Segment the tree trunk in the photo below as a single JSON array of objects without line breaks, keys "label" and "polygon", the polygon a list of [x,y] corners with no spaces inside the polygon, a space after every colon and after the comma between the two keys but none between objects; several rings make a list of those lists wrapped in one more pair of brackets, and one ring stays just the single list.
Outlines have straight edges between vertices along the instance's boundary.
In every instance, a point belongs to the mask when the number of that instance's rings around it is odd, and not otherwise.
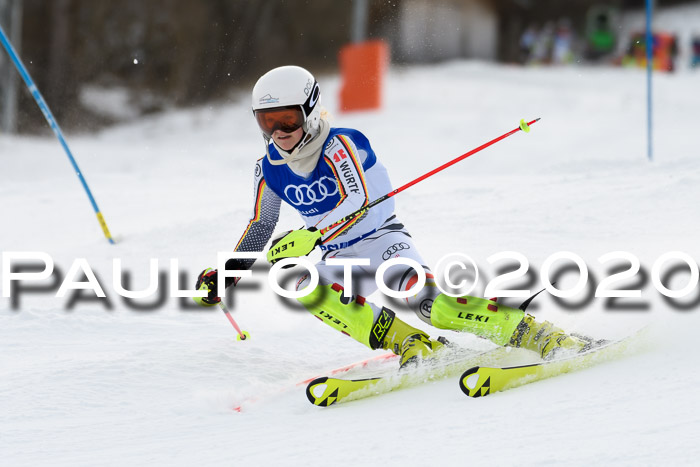
[{"label": "tree trunk", "polygon": [[[0,130],[4,133],[14,133],[17,129],[17,111],[19,91],[19,76],[8,54],[3,49],[0,53]],[[0,24],[15,50],[19,55],[21,38],[21,19],[22,15],[21,0],[0,0]]]},{"label": "tree trunk", "polygon": [[50,29],[50,35],[51,39],[48,50],[48,75],[46,91],[46,99],[49,106],[57,117],[65,115],[67,109],[77,93],[75,82],[70,77],[71,52],[70,47],[70,0],[51,0],[50,5],[50,16],[51,20]]}]

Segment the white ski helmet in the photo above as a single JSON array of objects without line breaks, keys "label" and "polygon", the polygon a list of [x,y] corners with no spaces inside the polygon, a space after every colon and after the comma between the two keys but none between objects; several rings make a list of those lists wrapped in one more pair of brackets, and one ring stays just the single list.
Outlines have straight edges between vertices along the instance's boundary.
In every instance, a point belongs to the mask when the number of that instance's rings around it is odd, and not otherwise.
[{"label": "white ski helmet", "polygon": [[311,73],[305,69],[297,66],[283,66],[271,70],[258,79],[252,91],[252,109],[264,138],[269,141],[271,135],[278,126],[266,124],[260,116],[274,109],[301,109],[300,119],[297,123],[302,127],[305,134],[298,147],[300,148],[315,138],[319,132],[321,113],[320,108],[321,97],[319,84]]}]

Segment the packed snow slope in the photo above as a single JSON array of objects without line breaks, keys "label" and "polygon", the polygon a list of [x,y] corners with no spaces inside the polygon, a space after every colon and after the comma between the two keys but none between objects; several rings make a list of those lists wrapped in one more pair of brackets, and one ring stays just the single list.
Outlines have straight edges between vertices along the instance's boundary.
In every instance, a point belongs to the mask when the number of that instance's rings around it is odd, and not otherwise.
[{"label": "packed snow slope", "polygon": [[[168,260],[178,258],[182,288],[192,287],[198,271],[216,264],[216,253],[233,249],[251,213],[253,162],[264,154],[262,139],[251,116],[247,92],[219,105],[143,118],[93,135],[68,135],[68,140],[118,243],[115,247],[105,241],[85,196],[57,142],[50,137],[0,137],[1,250],[47,252],[57,265],[53,277],[0,299],[0,456],[3,465],[357,465],[361,462],[382,465],[620,464],[625,465],[692,464],[699,457],[700,408],[697,333],[700,324],[699,285],[683,298],[665,300],[654,284],[653,264],[667,252],[681,252],[700,260],[700,174],[698,74],[654,75],[654,161],[647,161],[645,72],[638,70],[575,67],[533,69],[460,62],[389,70],[382,111],[346,114],[338,112],[338,77],[318,77],[334,125],[363,130],[397,186],[517,126],[520,119],[542,117],[529,134],[519,133],[396,196],[397,212],[431,266],[447,253],[466,253],[478,263],[482,277],[473,294],[483,294],[485,284],[506,261],[489,264],[488,257],[503,251],[516,251],[528,258],[532,281],[510,280],[503,287],[541,289],[539,272],[547,257],[562,250],[579,255],[590,271],[586,291],[562,302],[542,293],[533,314],[572,330],[603,338],[621,337],[649,324],[644,351],[593,368],[480,399],[466,399],[453,379],[325,409],[310,405],[297,382],[372,355],[365,347],[334,331],[270,291],[264,264],[230,296],[233,315],[253,339],[241,343],[220,310],[186,308],[176,299],[125,302],[113,286],[113,257],[131,274],[131,290],[147,288],[150,258],[158,259],[163,275],[158,290],[168,295]],[[641,272],[610,287],[641,290],[641,297],[611,301],[590,296],[615,263],[599,263],[602,254],[625,250],[641,260]],[[76,258],[85,258],[108,297],[108,302],[85,290],[55,298],[56,290]],[[689,266],[679,267],[664,284],[675,291],[690,283]],[[448,338],[477,350],[493,346],[473,336],[442,331]],[[285,207],[277,230],[300,227],[296,213]],[[556,285],[563,290],[574,286],[579,275],[569,270]],[[402,318],[438,336],[404,310]],[[375,293],[370,299],[388,305],[387,298]],[[630,264],[618,260],[618,271]],[[660,269],[673,270],[672,260]]]}]

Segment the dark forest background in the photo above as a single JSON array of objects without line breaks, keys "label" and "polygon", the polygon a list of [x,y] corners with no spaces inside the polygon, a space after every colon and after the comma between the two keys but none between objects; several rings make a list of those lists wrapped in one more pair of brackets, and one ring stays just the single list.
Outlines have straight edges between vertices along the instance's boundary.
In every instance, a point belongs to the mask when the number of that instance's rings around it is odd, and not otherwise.
[{"label": "dark forest background", "polygon": [[[222,98],[238,86],[252,84],[261,73],[275,66],[292,63],[322,71],[336,69],[338,48],[351,41],[352,2],[345,0],[211,0],[203,1],[181,0],[23,0],[21,58],[62,126],[74,129],[84,129],[105,123],[99,117],[86,115],[87,110],[79,106],[78,93],[82,83],[125,86],[144,100],[139,104],[145,112],[156,111],[167,105],[183,106]],[[27,92],[20,92],[18,131],[41,130],[43,118]],[[392,10],[397,5],[390,2],[370,2],[368,28],[369,37],[391,24]]]},{"label": "dark forest background", "polygon": [[[21,25],[20,56],[61,126],[69,130],[88,130],[111,123],[108,116],[91,114],[80,102],[79,93],[84,85],[127,88],[139,113],[157,112],[167,107],[200,104],[230,96],[235,89],[249,88],[261,73],[273,67],[293,63],[312,69],[319,73],[337,71],[337,53],[340,48],[351,41],[354,1],[348,0],[0,0],[4,2],[21,2]],[[626,7],[642,7],[645,0],[478,0],[498,13],[499,25],[499,60],[513,62],[518,55],[518,37],[527,22],[568,14],[581,19],[591,5],[602,3]],[[368,0],[365,38],[384,38],[395,50],[403,0]],[[20,84],[17,128],[19,132],[48,132],[42,116],[26,89]],[[670,5],[684,0],[657,0],[657,4]],[[392,53],[392,62],[401,62],[403,58]],[[457,4],[474,0],[443,0]]]}]

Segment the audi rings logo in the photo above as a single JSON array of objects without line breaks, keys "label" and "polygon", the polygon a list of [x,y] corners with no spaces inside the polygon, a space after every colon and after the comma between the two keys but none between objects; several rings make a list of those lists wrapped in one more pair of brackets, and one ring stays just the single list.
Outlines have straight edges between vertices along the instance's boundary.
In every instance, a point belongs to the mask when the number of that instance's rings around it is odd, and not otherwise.
[{"label": "audi rings logo", "polygon": [[310,205],[316,202],[322,201],[328,197],[338,193],[338,188],[336,182],[329,177],[324,176],[310,184],[292,185],[288,185],[285,189],[285,195],[291,203],[297,206],[304,205]]},{"label": "audi rings logo", "polygon": [[394,244],[385,251],[382,255],[383,260],[387,260],[393,256],[391,255],[393,255],[399,251],[404,250],[410,249],[409,245],[403,242],[399,242],[401,243],[396,243]]}]

